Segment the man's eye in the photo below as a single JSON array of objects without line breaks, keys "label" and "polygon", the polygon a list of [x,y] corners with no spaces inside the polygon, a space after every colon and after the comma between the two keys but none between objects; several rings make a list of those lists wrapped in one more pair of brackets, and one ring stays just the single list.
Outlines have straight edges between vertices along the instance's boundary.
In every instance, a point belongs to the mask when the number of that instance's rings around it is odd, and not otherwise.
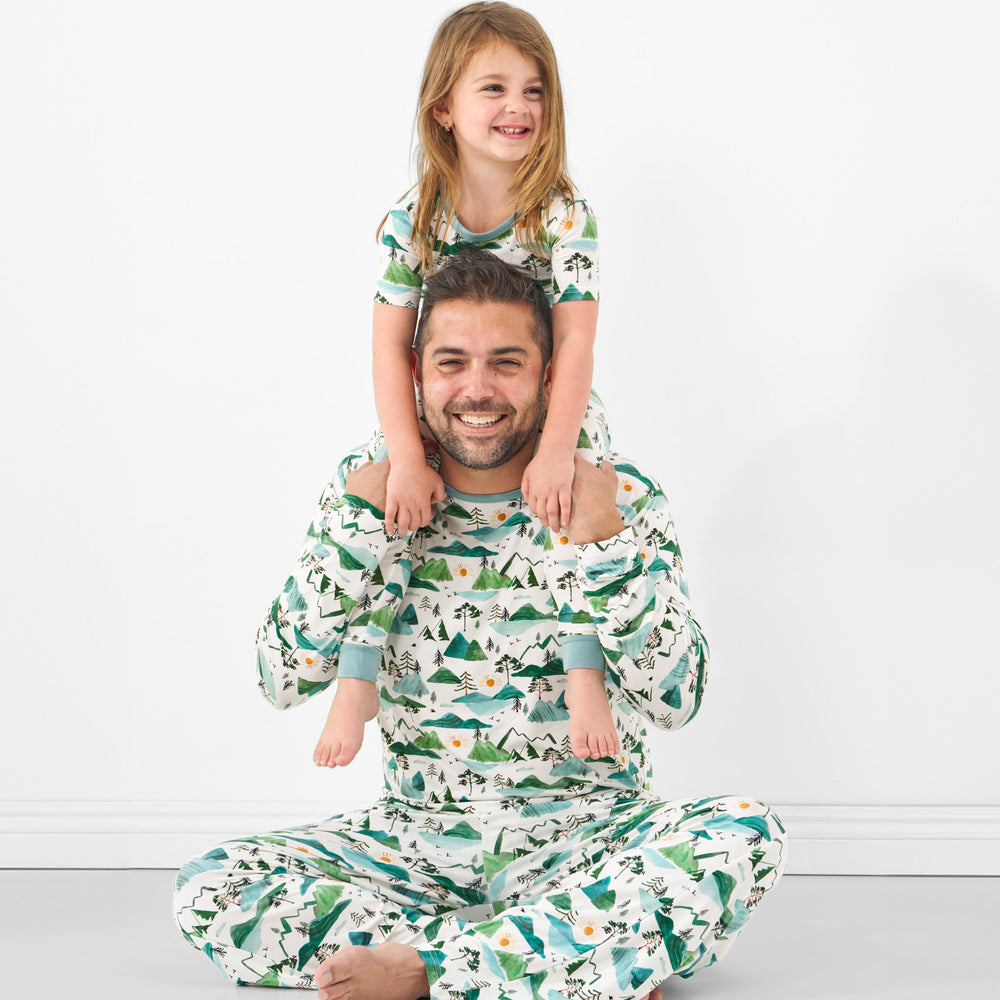
[{"label": "man's eye", "polygon": [[520,362],[514,359],[502,359],[498,362],[498,366],[504,367],[515,368],[520,367]]}]

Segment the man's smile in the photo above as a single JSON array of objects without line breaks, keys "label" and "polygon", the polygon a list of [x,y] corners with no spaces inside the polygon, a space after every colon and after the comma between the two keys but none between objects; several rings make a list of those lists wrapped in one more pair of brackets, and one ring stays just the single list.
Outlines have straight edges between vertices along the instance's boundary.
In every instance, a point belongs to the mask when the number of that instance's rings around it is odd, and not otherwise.
[{"label": "man's smile", "polygon": [[469,413],[462,412],[450,414],[466,427],[472,430],[478,430],[489,429],[493,427],[505,418],[506,414],[482,413]]}]

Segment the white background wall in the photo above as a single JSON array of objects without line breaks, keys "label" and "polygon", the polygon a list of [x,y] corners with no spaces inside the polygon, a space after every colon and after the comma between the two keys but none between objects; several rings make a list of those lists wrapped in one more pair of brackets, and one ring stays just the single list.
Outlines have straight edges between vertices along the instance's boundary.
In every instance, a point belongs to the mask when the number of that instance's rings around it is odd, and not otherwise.
[{"label": "white background wall", "polygon": [[[603,290],[594,381],[607,403],[618,448],[657,471],[673,503],[694,599],[713,646],[713,673],[702,715],[683,733],[652,735],[663,795],[746,792],[795,814],[889,816],[1000,816],[996,723],[1000,684],[994,637],[998,592],[997,373],[1000,360],[1000,140],[996,127],[1000,7],[988,2],[525,2],[553,37],[566,90],[572,175],[599,212]],[[349,770],[317,771],[310,758],[330,697],[288,714],[275,713],[257,693],[252,642],[257,625],[291,567],[317,495],[341,453],[365,435],[375,419],[368,367],[375,224],[412,179],[410,132],[420,70],[435,25],[456,3],[339,5],[331,2],[117,2],[7,4],[0,15],[0,276],[4,653],[0,865],[46,862],[37,834],[180,831],[203,808],[208,828],[234,832],[249,816],[301,802],[300,821],[372,799],[377,785],[377,734]],[[52,864],[93,861],[76,835]],[[170,846],[131,862],[179,864],[186,855]]]}]

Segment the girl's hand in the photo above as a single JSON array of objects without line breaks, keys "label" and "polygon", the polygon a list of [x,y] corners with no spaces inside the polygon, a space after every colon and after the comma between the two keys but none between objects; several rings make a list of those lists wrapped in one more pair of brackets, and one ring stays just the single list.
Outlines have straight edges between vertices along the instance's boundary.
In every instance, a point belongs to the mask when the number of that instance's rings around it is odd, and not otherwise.
[{"label": "girl's hand", "polygon": [[385,520],[384,527],[387,534],[407,534],[429,523],[433,513],[433,505],[445,497],[444,483],[440,475],[424,462],[414,465],[390,466],[386,487]]},{"label": "girl's hand", "polygon": [[560,455],[549,455],[539,451],[525,470],[521,486],[522,492],[532,511],[545,527],[557,530],[569,524],[572,511],[571,493],[575,467],[573,451]]}]

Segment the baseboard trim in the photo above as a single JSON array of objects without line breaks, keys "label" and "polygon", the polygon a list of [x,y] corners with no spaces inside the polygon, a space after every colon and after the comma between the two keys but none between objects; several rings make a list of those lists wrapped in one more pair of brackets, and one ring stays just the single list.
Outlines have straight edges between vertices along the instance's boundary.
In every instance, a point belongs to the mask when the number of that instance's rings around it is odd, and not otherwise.
[{"label": "baseboard trim", "polygon": [[[266,804],[255,802],[146,802],[112,801],[48,802],[0,801],[0,868],[175,868],[194,855],[229,837],[299,825],[334,813],[364,807],[365,802],[345,801],[332,810],[330,805],[307,801]],[[885,875],[963,875],[1000,876],[1000,805],[938,806],[833,804],[774,806],[790,836],[788,874]]]}]

